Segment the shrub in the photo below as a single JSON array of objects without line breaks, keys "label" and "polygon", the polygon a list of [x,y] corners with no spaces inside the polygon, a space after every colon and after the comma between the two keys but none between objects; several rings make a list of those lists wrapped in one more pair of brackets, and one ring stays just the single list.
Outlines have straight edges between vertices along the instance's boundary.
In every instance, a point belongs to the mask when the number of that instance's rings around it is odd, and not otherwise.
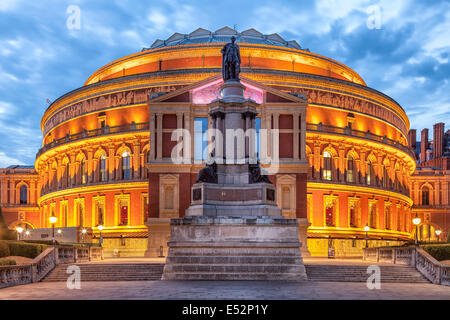
[{"label": "shrub", "polygon": [[9,259],[0,259],[0,266],[11,265],[16,265],[16,264],[15,260]]},{"label": "shrub", "polygon": [[447,239],[447,243],[450,243],[450,230],[448,233]]},{"label": "shrub", "polygon": [[[52,245],[52,240],[24,240],[22,241],[26,243],[41,244],[48,245]],[[59,245],[58,241],[55,240],[55,245]]]},{"label": "shrub", "polygon": [[34,259],[36,257],[44,251],[47,247],[47,245],[41,244],[34,244],[30,243],[18,242],[9,241],[8,244],[9,244],[10,254],[12,256],[20,256]]},{"label": "shrub", "polygon": [[9,245],[4,241],[0,241],[0,258],[10,256],[10,254]]},{"label": "shrub", "polygon": [[426,252],[439,261],[446,260],[450,260],[450,245],[444,244],[442,245],[425,245],[423,248]]}]

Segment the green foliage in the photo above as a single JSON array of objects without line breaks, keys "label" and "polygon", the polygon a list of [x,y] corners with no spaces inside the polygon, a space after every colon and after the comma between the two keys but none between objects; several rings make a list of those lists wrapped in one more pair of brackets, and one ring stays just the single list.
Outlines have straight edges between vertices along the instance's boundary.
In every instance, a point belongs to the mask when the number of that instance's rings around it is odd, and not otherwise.
[{"label": "green foliage", "polygon": [[0,241],[0,258],[10,256],[10,253],[9,246],[6,242],[2,241]]},{"label": "green foliage", "polygon": [[[52,240],[23,240],[23,242],[28,243],[37,244],[52,245]],[[58,241],[55,240],[55,245],[59,245]]]},{"label": "green foliage", "polygon": [[0,259],[0,266],[15,265],[16,265],[16,264],[15,260],[9,259]]},{"label": "green foliage", "polygon": [[12,240],[16,239],[15,233],[12,231],[8,229],[1,211],[1,207],[0,210],[0,240]]},{"label": "green foliage", "polygon": [[448,232],[447,241],[445,242],[450,243],[450,231]]},{"label": "green foliage", "polygon": [[13,256],[18,256],[30,258],[34,259],[36,257],[44,251],[47,247],[47,245],[43,244],[39,244],[27,243],[16,241],[7,241],[5,242],[9,245],[10,255]]},{"label": "green foliage", "polygon": [[442,245],[427,245],[423,246],[423,249],[434,258],[439,261],[446,260],[450,260],[450,245],[444,244],[440,244]]}]

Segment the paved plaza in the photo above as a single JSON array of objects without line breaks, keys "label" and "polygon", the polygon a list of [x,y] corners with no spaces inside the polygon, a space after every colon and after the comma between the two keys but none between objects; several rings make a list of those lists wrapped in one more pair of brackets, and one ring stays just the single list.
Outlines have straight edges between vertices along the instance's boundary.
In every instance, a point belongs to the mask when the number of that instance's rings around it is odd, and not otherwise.
[{"label": "paved plaza", "polygon": [[450,288],[431,284],[402,284],[382,283],[380,290],[369,290],[364,283],[297,282],[259,281],[141,281],[139,282],[82,282],[81,289],[68,290],[65,282],[45,283],[40,283],[0,289],[0,299],[74,300],[80,299],[84,300],[99,299],[104,300],[127,299],[167,300],[174,299],[205,300],[225,300],[229,299],[236,300],[267,300],[272,299],[279,300],[332,299],[343,299],[347,300],[366,299],[412,299],[425,300],[429,299],[450,300]]}]

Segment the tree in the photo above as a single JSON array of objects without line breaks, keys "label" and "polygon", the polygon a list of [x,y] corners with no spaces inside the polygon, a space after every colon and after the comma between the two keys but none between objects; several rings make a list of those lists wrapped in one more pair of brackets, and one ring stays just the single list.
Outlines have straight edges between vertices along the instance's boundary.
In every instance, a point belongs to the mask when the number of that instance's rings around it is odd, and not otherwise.
[{"label": "tree", "polygon": [[447,243],[450,243],[450,230],[448,233],[447,239]]},{"label": "tree", "polygon": [[15,238],[14,232],[8,229],[8,228],[4,219],[1,208],[0,209],[0,240],[14,240]]}]

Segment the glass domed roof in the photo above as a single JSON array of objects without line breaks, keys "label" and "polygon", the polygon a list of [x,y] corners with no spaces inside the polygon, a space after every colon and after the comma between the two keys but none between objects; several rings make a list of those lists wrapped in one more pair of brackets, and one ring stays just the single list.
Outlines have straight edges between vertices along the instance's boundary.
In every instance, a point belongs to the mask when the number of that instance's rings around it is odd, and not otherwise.
[{"label": "glass domed roof", "polygon": [[208,43],[219,43],[230,42],[233,35],[236,39],[236,43],[244,43],[268,45],[278,46],[309,51],[308,49],[302,49],[300,45],[295,40],[287,41],[277,34],[265,35],[258,31],[252,28],[239,33],[235,30],[228,27],[224,27],[214,32],[200,28],[188,34],[174,33],[172,36],[165,40],[157,40],[148,48],[143,48],[143,51],[169,46]]}]

